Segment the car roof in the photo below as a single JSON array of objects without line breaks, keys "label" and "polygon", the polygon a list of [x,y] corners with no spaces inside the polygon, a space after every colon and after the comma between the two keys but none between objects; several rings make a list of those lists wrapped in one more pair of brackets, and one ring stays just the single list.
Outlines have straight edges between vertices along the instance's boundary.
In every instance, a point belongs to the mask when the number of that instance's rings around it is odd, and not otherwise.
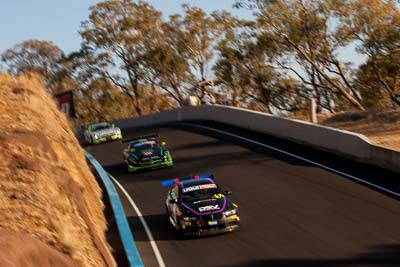
[{"label": "car roof", "polygon": [[92,127],[93,126],[104,126],[109,124],[106,122],[101,122],[99,123],[92,124],[88,125]]},{"label": "car roof", "polygon": [[180,182],[179,185],[180,188],[192,186],[203,184],[215,184],[215,183],[212,179],[208,178],[203,178],[201,179],[192,179]]},{"label": "car roof", "polygon": [[159,143],[157,139],[155,138],[142,138],[144,139],[140,139],[134,140],[129,143],[129,147],[132,146],[138,145],[139,144],[143,144],[147,142],[153,142],[154,140],[155,144],[158,144]]}]

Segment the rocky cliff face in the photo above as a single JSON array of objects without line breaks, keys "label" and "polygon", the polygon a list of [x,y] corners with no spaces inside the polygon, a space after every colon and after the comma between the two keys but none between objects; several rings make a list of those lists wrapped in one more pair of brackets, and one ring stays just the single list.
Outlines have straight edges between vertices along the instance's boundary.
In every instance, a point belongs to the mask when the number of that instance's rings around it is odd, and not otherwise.
[{"label": "rocky cliff face", "polygon": [[[20,77],[16,78],[3,74],[0,79],[0,228],[2,232],[0,242],[0,266],[28,266],[25,262],[31,262],[33,266],[47,266],[46,262],[60,263],[61,266],[116,266],[105,237],[107,225],[103,213],[102,192],[87,164],[81,148],[69,126],[66,118],[57,108],[51,96],[37,77]],[[28,257],[30,261],[24,261]]]}]

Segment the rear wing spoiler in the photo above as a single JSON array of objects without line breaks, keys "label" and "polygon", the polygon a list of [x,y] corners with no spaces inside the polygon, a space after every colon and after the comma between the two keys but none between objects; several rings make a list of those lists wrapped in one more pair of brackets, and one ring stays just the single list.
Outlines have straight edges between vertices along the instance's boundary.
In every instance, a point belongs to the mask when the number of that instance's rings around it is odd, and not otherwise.
[{"label": "rear wing spoiler", "polygon": [[122,143],[125,143],[135,141],[142,140],[140,139],[153,138],[159,137],[161,136],[157,133],[153,133],[153,134],[144,135],[142,136],[138,136],[130,138],[126,138],[125,140],[125,137],[122,141]]},{"label": "rear wing spoiler", "polygon": [[199,175],[195,175],[181,178],[176,178],[164,181],[161,183],[163,187],[164,187],[179,183],[180,182],[189,180],[194,179],[210,179],[214,180],[214,175],[212,174],[203,174]]}]

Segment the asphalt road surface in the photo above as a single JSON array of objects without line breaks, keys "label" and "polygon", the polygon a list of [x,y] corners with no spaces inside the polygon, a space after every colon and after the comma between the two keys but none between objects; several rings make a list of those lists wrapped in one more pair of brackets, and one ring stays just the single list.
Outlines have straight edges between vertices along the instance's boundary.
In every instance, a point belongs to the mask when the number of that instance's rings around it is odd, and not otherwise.
[{"label": "asphalt road surface", "polygon": [[[93,146],[87,148],[99,161],[123,186],[137,205],[149,227],[166,266],[285,266],[289,267],[308,266],[337,267],[352,266],[400,266],[400,200],[335,173],[269,149],[229,136],[188,125],[171,125],[144,129],[132,129],[123,131],[125,137],[157,132],[161,135],[160,140],[165,140],[173,156],[175,165],[171,168],[128,174],[122,158],[122,151],[128,144],[114,142]],[[177,237],[165,214],[164,205],[167,189],[161,186],[161,181],[173,178],[202,173],[214,173],[216,181],[222,188],[233,192],[230,197],[239,207],[242,225],[237,232],[208,237],[181,239]],[[237,133],[325,164],[359,177],[398,189],[398,175],[331,156],[277,139],[220,125],[207,125],[224,130]],[[159,266],[139,218],[121,191],[120,196],[138,248],[145,266]]]}]

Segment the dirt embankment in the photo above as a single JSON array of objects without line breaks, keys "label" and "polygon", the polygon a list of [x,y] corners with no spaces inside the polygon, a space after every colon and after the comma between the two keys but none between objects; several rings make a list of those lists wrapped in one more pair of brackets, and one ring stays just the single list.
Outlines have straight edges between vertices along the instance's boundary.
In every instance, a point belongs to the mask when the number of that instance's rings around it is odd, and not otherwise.
[{"label": "dirt embankment", "polygon": [[109,266],[116,265],[105,238],[106,222],[103,213],[103,204],[101,200],[101,190],[86,163],[83,152],[73,134],[64,115],[60,113],[51,97],[39,79],[23,77],[14,78],[4,74],[0,76],[0,228],[0,266]]},{"label": "dirt embankment", "polygon": [[[376,145],[388,148],[394,150],[400,151],[400,110],[369,110],[365,112],[359,111],[350,111],[331,114],[318,114],[318,123],[322,125],[358,133],[364,135],[370,139],[370,141]],[[306,121],[311,121],[308,115],[297,115],[290,118]]]},{"label": "dirt embankment", "polygon": [[384,111],[373,111],[363,112],[357,111],[335,114],[329,117],[321,120],[321,124],[332,127],[350,131],[365,135],[375,144],[395,150],[400,151],[400,110],[386,110]]}]

